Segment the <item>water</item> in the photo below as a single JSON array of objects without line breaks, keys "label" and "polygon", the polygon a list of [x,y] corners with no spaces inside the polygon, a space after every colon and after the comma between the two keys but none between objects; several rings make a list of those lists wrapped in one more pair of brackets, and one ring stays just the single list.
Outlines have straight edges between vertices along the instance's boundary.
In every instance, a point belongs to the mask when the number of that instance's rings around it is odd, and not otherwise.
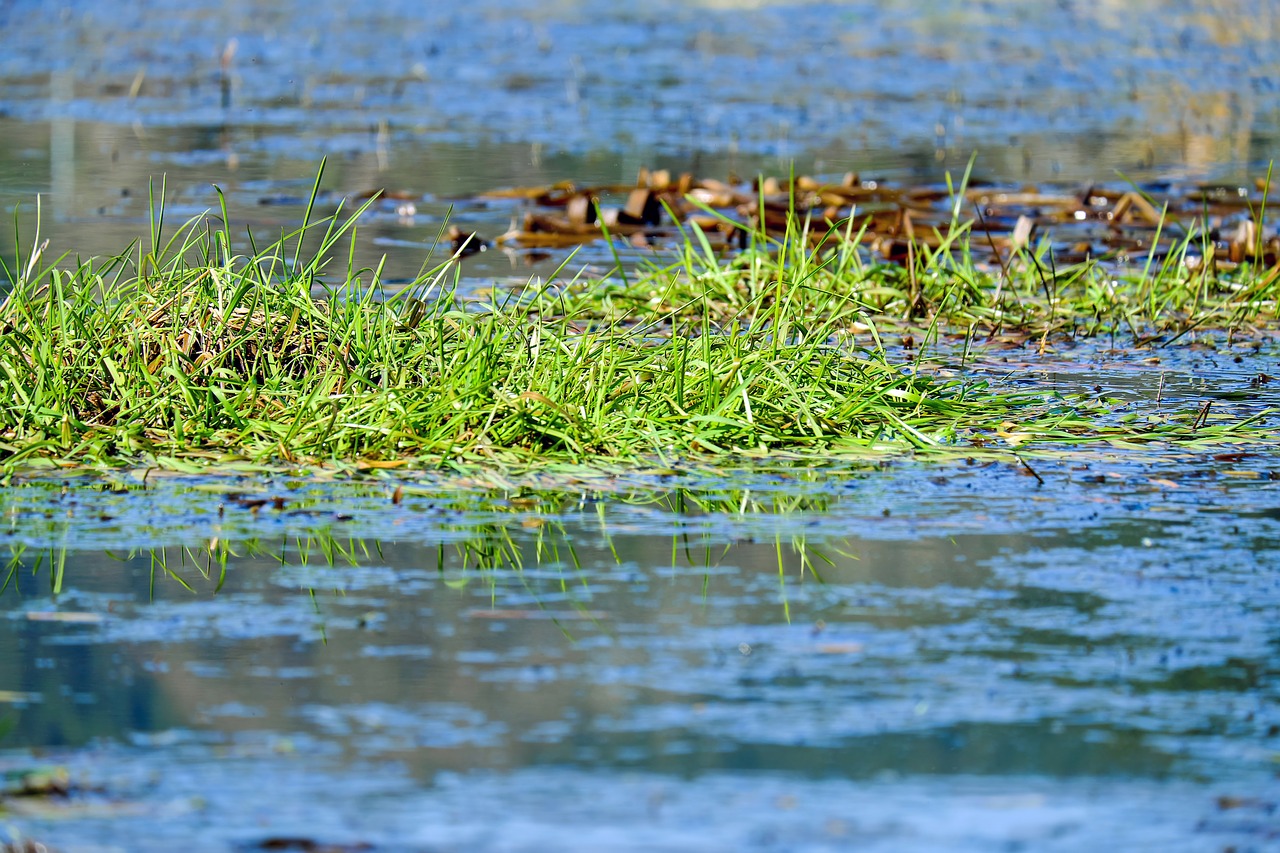
[{"label": "water", "polygon": [[[394,480],[258,473],[189,479],[144,471],[38,478],[0,490],[0,554],[8,555],[0,615],[0,762],[11,794],[35,768],[65,768],[67,793],[4,797],[0,837],[34,837],[64,851],[325,849],[440,850],[888,850],[1267,849],[1279,843],[1280,671],[1280,481],[1269,449],[1233,446],[1190,450],[1097,448],[1018,458],[718,470],[703,462],[619,476],[584,470],[506,482],[498,474],[413,476],[397,505]],[[1102,180],[1242,181],[1259,176],[1276,149],[1277,13],[1266,2],[858,3],[522,3],[486,0],[436,9],[394,1],[369,12],[323,3],[0,4],[0,203],[22,216],[21,246],[33,241],[36,194],[53,251],[114,254],[146,231],[149,179],[166,173],[171,222],[216,207],[221,186],[238,227],[269,238],[297,226],[321,157],[328,157],[321,208],[372,189],[403,190],[416,204],[411,216],[383,203],[364,220],[356,247],[359,264],[386,256],[392,280],[415,275],[445,218],[493,236],[509,224],[513,207],[470,198],[494,186],[628,183],[642,165],[708,175],[848,171],[936,183],[976,152],[978,178],[1072,186]],[[1101,388],[1122,416],[1211,400],[1214,412],[1246,417],[1278,404],[1276,347],[1239,348],[1197,333],[1169,350],[1129,352],[1073,347],[981,352],[969,368],[1013,387]],[[564,259],[493,251],[465,262],[470,283],[545,275]],[[574,263],[608,265],[589,250]]]},{"label": "water", "polygon": [[[1260,176],[1277,149],[1280,17],[1262,0],[1222,0],[1210,9],[1193,2],[935,3],[646,3],[634,8],[589,0],[537,3],[492,0],[435,8],[397,1],[355,16],[342,2],[182,3],[154,1],[124,8],[92,2],[7,4],[0,27],[14,34],[0,64],[0,204],[23,209],[25,248],[33,237],[36,194],[43,194],[43,232],[56,252],[114,254],[146,231],[148,180],[167,173],[172,223],[218,206],[212,183],[226,190],[237,227],[275,236],[301,219],[301,205],[262,205],[260,201],[305,197],[322,157],[329,156],[326,187],[343,196],[378,189],[404,191],[418,200],[416,217],[397,216],[392,205],[366,222],[358,258],[371,265],[388,253],[388,275],[403,278],[417,273],[454,197],[493,187],[555,182],[627,183],[643,165],[710,176],[860,171],[907,182],[940,182],[946,169],[958,175],[976,152],[976,177],[1012,182],[1120,182],[1121,178],[1245,181]],[[483,278],[548,274],[563,257],[529,267],[527,257],[489,253],[468,262],[467,275]],[[456,211],[454,220],[493,236],[506,230],[512,211],[479,207]],[[0,229],[0,253],[13,254],[12,229]]]},{"label": "water", "polygon": [[3,600],[1,686],[26,696],[9,698],[6,768],[64,763],[78,787],[66,798],[11,802],[10,824],[64,849],[163,850],[182,837],[192,849],[219,850],[295,837],[389,849],[779,849],[1074,848],[1109,840],[1127,847],[1262,849],[1280,830],[1273,815],[1280,726],[1275,629],[1280,612],[1280,497],[1270,456],[1241,448],[1237,455],[1080,451],[1036,464],[1043,486],[1009,462],[771,471],[582,477],[492,489],[473,481],[426,478],[397,505],[388,484],[251,477],[212,479],[118,477],[112,488],[45,480],[4,492],[5,541],[18,554]]}]

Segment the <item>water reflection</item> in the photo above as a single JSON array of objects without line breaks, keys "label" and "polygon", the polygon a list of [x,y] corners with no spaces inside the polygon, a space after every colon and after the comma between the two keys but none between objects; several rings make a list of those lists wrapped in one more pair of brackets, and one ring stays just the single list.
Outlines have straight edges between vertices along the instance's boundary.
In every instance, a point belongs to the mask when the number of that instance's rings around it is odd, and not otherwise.
[{"label": "water reflection", "polygon": [[[570,773],[558,783],[578,792],[588,773],[701,789],[723,778],[812,780],[805,785],[863,784],[900,804],[893,779],[943,779],[954,793],[978,778],[1181,784],[1267,790],[1277,717],[1275,546],[1274,489],[1263,480],[1245,480],[1217,507],[1163,486],[1159,496],[1141,484],[1214,468],[1211,457],[1183,460],[1184,474],[1121,463],[1110,486],[1072,475],[1073,464],[1042,464],[1048,490],[992,466],[757,475],[749,488],[705,481],[697,488],[508,488],[499,492],[411,486],[393,506],[387,489],[279,479],[252,496],[234,482],[158,480],[145,489],[85,489],[50,481],[4,492],[9,554],[0,635],[13,654],[0,658],[10,748],[86,747],[99,739],[135,745],[111,762],[162,761],[166,778],[188,771],[222,779],[224,762],[271,761],[260,773],[289,775],[288,762],[318,763],[314,773],[370,773],[436,805],[454,782],[478,793],[495,783],[480,768],[511,775]],[[229,804],[253,799],[234,785],[221,794]],[[307,787],[295,779],[281,795],[290,799]],[[169,541],[131,550],[116,542]]]},{"label": "water reflection", "polygon": [[[92,737],[196,726],[222,731],[300,729],[339,741],[356,756],[394,756],[422,769],[547,763],[644,767],[662,772],[751,767],[860,776],[882,772],[1170,773],[1178,759],[1147,736],[1258,731],[1273,715],[1220,728],[1218,721],[1256,705],[1271,655],[1265,619],[1277,602],[1259,598],[1245,551],[1223,563],[1193,537],[1151,524],[1100,526],[1097,530],[917,537],[905,542],[827,535],[727,542],[709,534],[638,535],[554,523],[443,525],[439,539],[412,543],[340,538],[329,532],[127,552],[15,551],[8,570],[7,628],[20,652],[0,675],[5,687],[44,698],[23,712],[11,741],[35,745],[82,744]],[[1172,554],[1188,554],[1205,570],[1183,586],[1250,589],[1257,612],[1236,618],[1230,632],[1216,628],[1236,597],[1149,587]],[[1162,627],[1155,614],[1166,610],[1182,617]],[[1153,535],[1169,545],[1141,553]]]}]

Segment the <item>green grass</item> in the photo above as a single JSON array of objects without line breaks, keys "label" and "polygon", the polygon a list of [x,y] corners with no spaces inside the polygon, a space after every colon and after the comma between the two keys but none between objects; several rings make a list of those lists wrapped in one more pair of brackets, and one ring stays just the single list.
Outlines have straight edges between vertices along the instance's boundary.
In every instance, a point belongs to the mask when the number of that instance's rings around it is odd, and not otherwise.
[{"label": "green grass", "polygon": [[[423,273],[412,287],[387,295],[377,270],[339,267],[362,210],[312,222],[310,206],[301,229],[245,256],[234,256],[228,219],[197,218],[168,234],[155,202],[150,240],[117,257],[59,266],[34,252],[9,270],[16,285],[0,307],[0,465],[8,472],[30,465],[126,465],[148,460],[178,467],[278,461],[311,465],[525,467],[555,463],[663,464],[676,457],[785,454],[824,458],[906,451],[956,453],[987,445],[1119,441],[1206,441],[1271,438],[1256,425],[1204,420],[1194,408],[1127,423],[1109,417],[1106,402],[1053,394],[999,391],[974,378],[931,376],[919,359],[894,360],[881,343],[876,326],[904,300],[927,333],[980,314],[979,275],[958,255],[933,251],[893,289],[863,266],[849,230],[828,251],[797,224],[786,236],[727,260],[715,255],[697,230],[690,231],[679,266],[652,270],[632,284],[542,290],[487,304],[465,303],[454,296],[460,269],[453,258]],[[1066,302],[1049,298],[1047,330]],[[1169,306],[1149,291],[1142,298],[1158,312]]]},{"label": "green grass", "polygon": [[[1167,343],[1204,328],[1248,336],[1275,324],[1280,303],[1280,268],[1269,268],[1248,258],[1239,264],[1204,262],[1215,254],[1201,224],[1163,222],[1152,230],[1148,252],[1128,259],[1098,258],[1066,266],[1056,262],[1048,239],[1025,247],[997,246],[981,221],[964,221],[956,215],[948,225],[902,238],[894,250],[906,260],[889,264],[867,237],[869,218],[856,215],[831,224],[813,210],[789,217],[784,229],[770,231],[758,225],[747,233],[747,249],[732,257],[714,249],[708,235],[690,220],[681,226],[682,243],[673,261],[646,263],[638,273],[592,281],[575,281],[540,307],[544,310],[613,322],[643,323],[707,317],[714,323],[758,326],[783,321],[787,330],[802,324],[824,324],[841,331],[858,319],[854,305],[885,328],[929,328],[987,336],[1009,333],[1042,338],[1117,336],[1132,344]],[[745,227],[741,220],[704,206],[703,213],[732,234]],[[1260,227],[1257,256],[1264,256]]]}]

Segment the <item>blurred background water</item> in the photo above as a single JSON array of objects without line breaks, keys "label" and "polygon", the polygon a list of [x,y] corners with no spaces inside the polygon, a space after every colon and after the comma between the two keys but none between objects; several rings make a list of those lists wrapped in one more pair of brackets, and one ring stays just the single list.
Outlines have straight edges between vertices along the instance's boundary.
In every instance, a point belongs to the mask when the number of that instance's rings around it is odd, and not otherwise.
[{"label": "blurred background water", "polygon": [[[42,195],[44,232],[56,249],[84,254],[117,252],[143,230],[148,179],[168,175],[171,213],[181,219],[216,205],[211,183],[227,190],[237,222],[275,230],[301,219],[297,207],[276,210],[262,202],[305,195],[322,157],[330,157],[326,186],[342,194],[389,188],[423,199],[417,218],[389,216],[370,237],[428,243],[452,196],[496,186],[575,180],[582,183],[626,183],[645,165],[710,176],[857,171],[905,181],[938,182],[977,155],[976,176],[993,180],[1081,183],[1122,179],[1237,180],[1260,176],[1275,153],[1280,110],[1280,11],[1264,0],[1095,0],[951,2],[652,2],[622,5],[596,0],[422,4],[395,0],[359,10],[340,2],[75,2],[52,4],[11,0],[0,5],[6,49],[0,56],[0,205],[22,208],[31,233],[36,194]],[[416,272],[422,252],[391,249],[391,270],[401,276]],[[508,211],[479,221],[490,232],[504,228]],[[0,250],[13,254],[12,229],[3,229]]]}]

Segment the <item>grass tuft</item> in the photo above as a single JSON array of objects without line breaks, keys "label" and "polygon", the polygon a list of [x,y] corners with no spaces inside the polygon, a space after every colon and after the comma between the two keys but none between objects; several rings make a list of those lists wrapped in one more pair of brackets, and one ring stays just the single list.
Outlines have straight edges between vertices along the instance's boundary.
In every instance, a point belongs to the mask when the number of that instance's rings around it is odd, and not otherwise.
[{"label": "grass tuft", "polygon": [[28,257],[0,311],[0,464],[9,471],[28,463],[128,465],[143,457],[212,464],[278,460],[316,464],[356,461],[373,467],[459,465],[529,466],[551,462],[646,463],[699,454],[838,456],[904,450],[953,451],[995,443],[1111,441],[1208,441],[1260,435],[1252,426],[1205,420],[1198,411],[1169,411],[1137,424],[1109,420],[1104,402],[1055,394],[996,391],[979,379],[928,375],[919,359],[892,360],[880,342],[876,318],[884,312],[975,312],[979,276],[948,253],[922,248],[915,272],[871,278],[848,228],[818,238],[797,216],[782,238],[761,234],[749,249],[727,261],[714,254],[698,226],[691,224],[678,268],[654,269],[636,281],[567,291],[547,288],[483,305],[457,299],[458,257],[449,258],[394,294],[383,291],[379,269],[356,269],[338,244],[354,240],[361,209],[305,224],[271,245],[236,256],[224,206],[221,219],[199,216],[166,235],[162,210],[155,210],[148,247],[62,269]]}]

